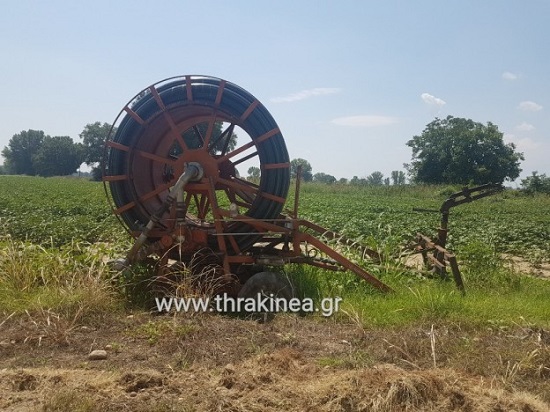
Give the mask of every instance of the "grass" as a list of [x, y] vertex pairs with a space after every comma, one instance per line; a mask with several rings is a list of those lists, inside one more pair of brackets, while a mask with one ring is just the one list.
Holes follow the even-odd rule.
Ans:
[[[508, 191], [499, 195], [453, 209], [450, 222], [450, 248], [456, 251], [467, 287], [467, 297], [460, 297], [451, 282], [421, 279], [403, 264], [389, 257], [379, 264], [366, 264], [365, 268], [397, 291], [387, 296], [379, 294], [355, 276], [343, 273], [327, 273], [311, 267], [289, 266], [284, 270], [291, 274], [301, 297], [311, 297], [317, 305], [323, 297], [343, 297], [343, 311], [337, 316], [353, 319], [368, 327], [395, 326], [418, 322], [452, 321], [477, 324], [527, 322], [547, 326], [550, 318], [550, 283], [520, 275], [507, 266], [500, 256], [504, 252], [530, 257], [538, 263], [547, 261], [550, 254], [550, 196], [524, 197]], [[40, 178], [3, 175], [0, 179], [0, 222], [9, 234], [0, 240], [0, 312], [6, 315], [28, 311], [66, 313], [68, 317], [92, 315], [123, 307], [142, 306], [148, 295], [142, 286], [149, 284], [147, 268], [136, 267], [114, 283], [103, 259], [121, 255], [128, 246], [124, 231], [109, 210], [101, 184], [78, 179]], [[377, 187], [362, 188], [340, 185], [303, 184], [300, 215], [333, 230], [339, 231], [389, 256], [396, 253], [418, 231], [434, 235], [440, 215], [412, 212], [413, 207], [437, 209], [445, 198], [460, 188], [423, 186]], [[287, 204], [293, 204], [292, 193]]]
[[155, 345], [161, 339], [169, 339], [176, 340], [180, 338], [184, 338], [191, 334], [197, 330], [197, 326], [191, 323], [182, 324], [174, 319], [166, 320], [164, 319], [159, 321], [149, 321], [146, 323], [139, 325], [135, 330], [131, 332], [131, 335], [140, 338], [146, 339], [150, 345]]
[[73, 244], [60, 248], [48, 248], [35, 244], [19, 241], [7, 237], [0, 240], [0, 313], [9, 314], [21, 314], [31, 312], [47, 312], [65, 314], [67, 318], [101, 316], [121, 306], [109, 281], [110, 274], [107, 266], [103, 263], [101, 252], [89, 245]]
[[473, 243], [466, 247], [461, 266], [467, 289], [467, 296], [462, 296], [452, 281], [414, 277], [413, 272], [405, 270], [402, 264], [398, 263], [384, 265], [377, 275], [395, 290], [387, 295], [376, 292], [366, 284], [352, 275], [345, 273], [323, 272], [317, 269], [301, 266], [295, 266], [288, 269], [297, 286], [300, 297], [311, 297], [318, 306], [322, 297], [339, 297], [343, 299], [338, 317], [343, 320], [351, 320], [358, 323], [363, 327], [399, 327], [412, 324], [425, 324], [443, 322], [458, 323], [475, 327], [485, 327], [496, 324], [503, 325], [529, 324], [548, 328], [550, 324], [550, 303], [548, 299], [550, 292], [550, 281], [534, 278], [515, 272], [513, 268], [507, 267], [504, 260], [490, 247]]

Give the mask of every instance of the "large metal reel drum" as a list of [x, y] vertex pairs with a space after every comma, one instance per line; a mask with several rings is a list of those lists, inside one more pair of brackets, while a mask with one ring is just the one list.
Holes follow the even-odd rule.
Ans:
[[[283, 137], [276, 123], [268, 111], [255, 97], [235, 84], [214, 77], [202, 76], [182, 76], [164, 80], [145, 89], [135, 96], [121, 111], [106, 142], [103, 179], [115, 213], [133, 236], [137, 237], [166, 199], [170, 190], [189, 163], [199, 164], [203, 172], [200, 180], [188, 183], [174, 206], [164, 214], [149, 235], [149, 244], [156, 242], [168, 246], [180, 243], [189, 255], [203, 246], [218, 251], [223, 243], [228, 254], [244, 252], [261, 237], [242, 217], [265, 220], [278, 218], [286, 200], [290, 180], [289, 157]], [[261, 172], [257, 180], [252, 182], [245, 180], [238, 171], [255, 161]], [[238, 137], [236, 146], [232, 147], [235, 133]], [[226, 239], [220, 243], [222, 234]]]

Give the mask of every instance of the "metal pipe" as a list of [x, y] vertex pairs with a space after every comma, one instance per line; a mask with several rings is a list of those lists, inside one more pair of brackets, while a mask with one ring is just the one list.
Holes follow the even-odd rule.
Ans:
[[171, 189], [168, 195], [158, 210], [154, 213], [128, 253], [124, 263], [126, 266], [134, 261], [139, 251], [146, 241], [150, 232], [160, 220], [164, 214], [168, 211], [178, 196], [184, 189], [185, 186], [191, 181], [196, 181], [201, 179], [203, 174], [203, 168], [199, 163], [193, 162], [187, 164], [185, 170]]
[[296, 183], [295, 194], [294, 205], [293, 216], [296, 220], [298, 218], [299, 196], [300, 192], [300, 188], [302, 177], [302, 165], [298, 165], [297, 167], [296, 174]]

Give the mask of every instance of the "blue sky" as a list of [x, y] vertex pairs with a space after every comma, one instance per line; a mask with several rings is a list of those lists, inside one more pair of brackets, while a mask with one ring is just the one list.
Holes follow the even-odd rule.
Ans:
[[238, 84], [259, 98], [272, 114], [282, 130], [291, 158], [305, 158], [313, 165], [313, 171], [329, 173], [338, 177], [366, 176], [379, 169], [387, 176], [393, 170], [402, 170], [412, 151], [404, 144], [436, 117], [463, 116], [484, 123], [491, 121], [525, 154], [522, 177], [534, 170], [550, 175], [550, 52], [550, 0], [436, 1], [224, 1], [33, 1], [23, 0], [4, 2], [0, 19], [0, 41], [2, 53], [0, 106], [2, 111], [0, 126], [0, 148], [5, 146], [13, 135], [27, 129], [39, 129], [50, 135], [68, 135], [76, 140], [86, 124], [98, 121], [111, 123], [130, 98], [150, 84], [174, 75], [201, 74], [219, 77]]

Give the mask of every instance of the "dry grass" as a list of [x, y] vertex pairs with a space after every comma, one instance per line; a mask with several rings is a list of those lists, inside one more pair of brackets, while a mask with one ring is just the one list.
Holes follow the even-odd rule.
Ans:
[[[98, 411], [204, 411], [219, 410], [242, 411], [469, 411], [547, 411], [550, 407], [550, 345], [542, 339], [540, 331], [524, 325], [515, 328], [480, 331], [449, 324], [439, 324], [390, 329], [362, 329], [359, 324], [301, 318], [288, 315], [277, 316], [272, 323], [264, 325], [240, 319], [206, 315], [189, 317], [136, 314], [128, 318], [113, 317], [104, 327], [95, 329], [79, 327], [70, 330], [68, 342], [60, 346], [53, 338], [24, 340], [29, 330], [38, 330], [36, 325], [26, 319], [26, 315], [15, 316], [4, 322], [4, 331], [16, 342], [2, 350], [2, 360], [9, 367], [0, 371], [0, 409], [10, 411], [29, 409], [50, 411], [65, 410]], [[110, 346], [108, 361], [86, 362], [86, 355], [92, 348], [102, 348]], [[56, 322], [58, 318], [51, 313], [43, 313], [40, 325]], [[437, 357], [437, 367], [433, 366], [433, 352]]]
[[30, 317], [37, 313], [37, 324], [44, 313], [62, 314], [71, 319], [102, 316], [110, 312], [118, 305], [115, 294], [109, 282], [110, 272], [96, 251], [90, 245], [72, 244], [60, 249], [50, 249], [37, 245], [13, 240], [9, 238], [0, 239], [0, 314], [25, 313]]
[[[42, 411], [118, 411], [122, 410], [143, 411], [207, 411], [218, 410], [241, 411], [315, 411], [338, 412], [366, 411], [379, 412], [424, 411], [525, 411], [540, 412], [547, 411], [550, 405], [526, 392], [511, 392], [486, 381], [474, 379], [450, 369], [433, 369], [415, 372], [384, 363], [371, 368], [348, 370], [322, 368], [313, 366], [297, 351], [281, 349], [270, 354], [259, 355], [237, 365], [230, 364], [218, 369], [197, 368], [192, 371], [161, 373], [151, 370], [128, 373], [117, 372], [98, 375], [97, 371], [76, 370], [50, 371], [29, 369], [17, 372], [2, 373], [0, 383], [9, 382], [22, 399], [39, 398]], [[3, 404], [4, 410], [16, 410], [8, 402]]]

